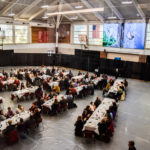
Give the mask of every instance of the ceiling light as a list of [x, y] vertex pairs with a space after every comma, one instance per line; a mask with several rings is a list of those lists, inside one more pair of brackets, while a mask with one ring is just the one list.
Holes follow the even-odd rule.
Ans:
[[107, 18], [109, 19], [116, 19], [118, 17], [114, 16], [110, 16], [110, 17]]
[[74, 7], [77, 9], [80, 9], [84, 7], [82, 5], [78, 5]]
[[11, 16], [15, 16], [15, 13], [10, 13], [7, 15]]
[[48, 16], [44, 16], [41, 18], [45, 19], [50, 18]]
[[60, 12], [48, 13], [45, 15], [52, 16], [61, 15], [72, 14], [85, 13], [96, 12], [100, 12], [104, 11], [104, 8], [91, 8], [89, 9], [84, 9], [78, 10], [66, 11]]
[[44, 4], [46, 5], [42, 5], [41, 8], [48, 8], [50, 6], [48, 5]]
[[132, 4], [134, 2], [130, 1], [122, 1], [122, 4], [129, 5], [127, 4]]
[[69, 18], [72, 20], [77, 20], [78, 18], [78, 16], [74, 16], [74, 17]]

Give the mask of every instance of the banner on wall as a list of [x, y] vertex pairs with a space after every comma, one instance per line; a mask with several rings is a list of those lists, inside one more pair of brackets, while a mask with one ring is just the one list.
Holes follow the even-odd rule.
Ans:
[[44, 43], [48, 43], [49, 41], [49, 31], [44, 31]]
[[38, 43], [43, 43], [43, 31], [39, 30], [38, 33]]
[[121, 32], [121, 24], [117, 23], [113, 23], [111, 24], [104, 24], [103, 39], [103, 46], [106, 47], [120, 47]]
[[139, 49], [144, 49], [145, 35], [146, 27], [146, 23], [125, 23], [124, 27], [124, 31], [123, 44], [122, 43], [123, 47], [124, 48]]
[[97, 39], [100, 38], [100, 25], [93, 25], [92, 32], [93, 39]]

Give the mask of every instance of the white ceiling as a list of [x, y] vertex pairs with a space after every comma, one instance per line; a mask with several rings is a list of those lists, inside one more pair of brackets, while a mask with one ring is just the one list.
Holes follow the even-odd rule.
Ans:
[[[84, 7], [81, 9], [94, 8], [103, 7], [105, 11], [101, 12], [93, 12], [86, 14], [81, 14], [67, 15], [63, 16], [63, 21], [86, 21], [84, 20], [91, 21], [107, 21], [109, 16], [116, 16], [116, 20], [127, 19], [139, 19], [143, 18], [147, 19], [150, 18], [150, 0], [132, 0], [133, 2], [132, 4], [124, 5], [120, 2], [124, 1], [128, 1], [126, 0], [63, 0], [62, 9], [61, 11], [63, 11], [77, 10], [74, 6], [81, 5]], [[0, 0], [0, 17], [8, 17], [10, 18], [9, 14], [12, 12], [16, 14], [11, 18], [17, 19], [34, 20], [46, 22], [47, 20], [42, 19], [42, 18], [46, 12], [52, 13], [53, 12], [57, 12], [58, 10], [59, 0]], [[48, 4], [50, 8], [46, 9], [43, 9], [40, 7], [44, 4]], [[77, 17], [78, 19], [76, 20], [69, 19], [75, 16], [79, 16]], [[52, 17], [48, 19], [51, 19], [56, 17]]]

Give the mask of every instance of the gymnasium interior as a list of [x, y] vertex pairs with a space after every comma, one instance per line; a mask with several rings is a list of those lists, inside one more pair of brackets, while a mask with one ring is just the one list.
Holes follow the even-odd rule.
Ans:
[[111, 150], [150, 150], [150, 38], [150, 0], [0, 0], [0, 149], [5, 150]]

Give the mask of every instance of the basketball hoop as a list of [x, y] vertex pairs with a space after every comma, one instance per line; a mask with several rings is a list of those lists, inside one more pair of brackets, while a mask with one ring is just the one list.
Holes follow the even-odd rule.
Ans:
[[79, 34], [78, 37], [79, 40], [81, 44], [85, 44], [87, 41], [87, 35], [83, 34]]

